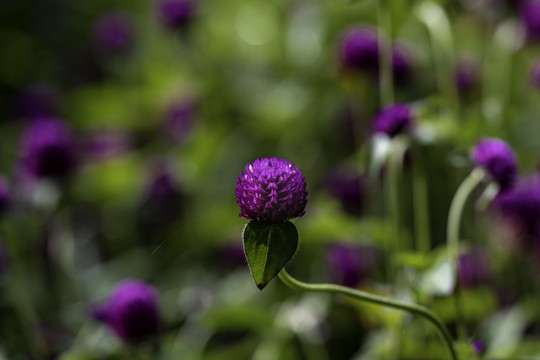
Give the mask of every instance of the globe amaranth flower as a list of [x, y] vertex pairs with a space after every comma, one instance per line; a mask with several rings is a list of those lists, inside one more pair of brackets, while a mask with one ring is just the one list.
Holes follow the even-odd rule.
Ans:
[[388, 106], [379, 111], [376, 115], [374, 120], [373, 129], [375, 133], [383, 133], [390, 137], [393, 137], [399, 134], [408, 132], [412, 126], [414, 118], [413, 111], [409, 105], [396, 103]]
[[378, 254], [377, 248], [371, 246], [347, 243], [345, 242], [335, 242], [330, 245], [327, 252], [326, 261], [333, 281], [344, 286], [353, 287], [359, 285], [364, 278], [376, 265]]
[[498, 212], [514, 229], [516, 234], [531, 238], [540, 238], [540, 177], [537, 175], [531, 177], [518, 180], [513, 187], [506, 191], [497, 195], [493, 202], [494, 210]]
[[76, 159], [74, 142], [72, 135], [64, 121], [59, 118], [35, 118], [25, 130], [22, 137], [21, 146], [22, 165], [27, 174], [36, 178], [49, 177], [60, 177], [66, 175], [72, 171], [76, 164]]
[[97, 48], [100, 52], [109, 54], [122, 53], [129, 51], [132, 47], [134, 42], [134, 28], [131, 17], [128, 13], [119, 11], [117, 12], [112, 12], [104, 15], [99, 19], [97, 21], [94, 27], [94, 41]]
[[106, 324], [122, 340], [128, 342], [136, 342], [156, 335], [159, 331], [160, 319], [158, 301], [159, 303], [158, 293], [156, 289], [149, 284], [143, 281], [134, 279], [130, 279], [121, 282], [114, 288], [108, 300], [103, 304], [95, 309], [92, 316], [97, 320]]
[[330, 192], [339, 199], [343, 209], [348, 213], [358, 215], [361, 213], [364, 203], [364, 188], [365, 184], [364, 177], [356, 171], [349, 169], [338, 169], [331, 174], [329, 181]]
[[537, 41], [540, 40], [540, 0], [528, 0], [521, 3], [520, 13], [520, 17], [523, 24], [525, 28], [526, 34], [529, 39]]
[[160, 0], [157, 7], [158, 16], [161, 22], [166, 26], [170, 28], [182, 28], [186, 26], [190, 23], [194, 16], [197, 8], [195, 0]]
[[501, 190], [506, 190], [514, 183], [517, 172], [517, 163], [515, 155], [513, 151], [507, 143], [497, 138], [487, 138], [479, 141], [476, 145], [471, 154], [471, 158], [476, 165], [484, 168], [492, 179], [499, 184]]
[[481, 284], [485, 282], [489, 279], [491, 271], [490, 266], [489, 259], [484, 249], [480, 248], [475, 248], [459, 256], [458, 261], [458, 272], [460, 283], [463, 287], [473, 287]]
[[346, 33], [341, 40], [340, 47], [340, 57], [342, 65], [346, 68], [353, 68], [368, 71], [373, 71], [377, 72], [379, 67], [379, 43], [377, 35], [373, 29], [365, 27], [358, 27], [350, 30]]
[[240, 216], [260, 223], [269, 224], [282, 223], [290, 219], [303, 216], [307, 200], [307, 194], [305, 178], [300, 169], [290, 162], [282, 158], [271, 157], [258, 159], [248, 164], [237, 180], [237, 187], [235, 193], [238, 199], [237, 203], [241, 210]]

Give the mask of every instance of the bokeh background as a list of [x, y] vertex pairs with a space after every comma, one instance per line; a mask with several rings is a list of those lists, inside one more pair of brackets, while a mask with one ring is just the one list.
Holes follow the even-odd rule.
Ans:
[[[491, 135], [505, 139], [516, 151], [521, 176], [535, 176], [540, 152], [540, 71], [534, 69], [540, 54], [538, 1], [482, 0], [471, 1], [211, 0], [158, 1], [48, 0], [0, 0], [0, 171], [4, 179], [1, 192], [0, 358], [7, 359], [361, 359], [443, 359], [447, 353], [432, 328], [419, 319], [337, 297], [293, 292], [276, 279], [261, 292], [254, 286], [242, 252], [241, 233], [246, 220], [239, 218], [234, 192], [238, 175], [248, 162], [267, 156], [286, 157], [305, 173], [309, 194], [306, 215], [296, 220], [301, 243], [289, 271], [310, 282], [333, 281], [379, 293], [395, 294], [382, 265], [390, 260], [404, 269], [406, 289], [399, 296], [423, 303], [438, 313], [455, 335], [456, 314], [448, 286], [457, 280], [444, 271], [446, 221], [450, 202], [460, 182], [472, 168], [468, 153], [477, 140]], [[470, 358], [511, 359], [540, 356], [538, 254], [537, 233], [529, 234], [495, 210], [469, 203], [463, 220], [464, 260], [460, 270], [469, 340], [458, 345]], [[372, 119], [383, 104], [395, 101], [409, 104], [415, 111], [415, 125], [400, 187], [403, 222], [398, 235], [409, 244], [415, 239], [412, 190], [417, 181], [408, 164], [422, 162], [428, 193], [430, 235], [427, 249], [396, 252], [386, 246], [393, 233], [385, 203], [384, 164], [376, 177], [368, 174], [384, 141], [372, 136]], [[148, 342], [127, 344], [96, 317], [94, 311], [123, 279], [142, 279], [159, 292], [160, 332]], [[389, 74], [375, 65], [349, 64], [344, 59], [345, 35], [354, 28], [370, 29], [388, 44], [386, 58]], [[526, 211], [534, 228], [540, 213], [540, 196], [524, 194]], [[55, 150], [43, 156], [43, 145], [54, 143]], [[40, 122], [53, 118], [55, 125], [40, 127]]]

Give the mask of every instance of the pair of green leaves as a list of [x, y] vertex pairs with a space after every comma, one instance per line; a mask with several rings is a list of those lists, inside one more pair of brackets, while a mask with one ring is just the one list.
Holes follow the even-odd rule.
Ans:
[[295, 226], [289, 221], [279, 224], [260, 224], [255, 221], [250, 221], [245, 227], [242, 234], [244, 249], [251, 273], [257, 287], [261, 290], [271, 281], [290, 260], [293, 256], [298, 246], [298, 233]]

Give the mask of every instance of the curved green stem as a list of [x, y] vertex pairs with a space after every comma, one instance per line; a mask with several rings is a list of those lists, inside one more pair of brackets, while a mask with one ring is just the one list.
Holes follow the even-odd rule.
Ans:
[[452, 359], [458, 360], [457, 355], [452, 343], [452, 338], [448, 330], [437, 316], [424, 306], [395, 300], [385, 297], [346, 287], [334, 284], [311, 284], [300, 281], [294, 278], [283, 268], [279, 274], [279, 278], [288, 286], [296, 290], [310, 292], [319, 292], [340, 294], [348, 296], [361, 301], [376, 304], [401, 310], [420, 316], [433, 324], [441, 338], [447, 347]]
[[[457, 276], [459, 249], [459, 232], [462, 214], [466, 201], [472, 192], [485, 177], [484, 171], [480, 168], [475, 168], [461, 184], [455, 194], [450, 207], [447, 225], [447, 247], [450, 259], [453, 265], [454, 273]], [[455, 302], [458, 330], [458, 337], [463, 341], [466, 337], [466, 331], [463, 322], [461, 304], [458, 297], [459, 295], [459, 281], [456, 280], [455, 295]]]

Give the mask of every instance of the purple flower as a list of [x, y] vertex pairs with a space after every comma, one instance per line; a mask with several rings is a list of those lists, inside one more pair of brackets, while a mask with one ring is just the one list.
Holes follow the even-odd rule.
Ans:
[[22, 164], [26, 173], [36, 178], [49, 177], [61, 177], [66, 175], [74, 169], [76, 163], [74, 143], [72, 136], [67, 126], [61, 119], [55, 118], [36, 118], [32, 122], [25, 130], [22, 137], [21, 146]]
[[460, 283], [463, 287], [473, 287], [488, 281], [490, 274], [490, 269], [489, 258], [483, 249], [477, 248], [459, 256], [458, 262], [458, 271]]
[[476, 66], [474, 63], [467, 61], [460, 61], [456, 67], [454, 75], [457, 89], [459, 93], [463, 95], [468, 93], [472, 91], [478, 84], [478, 71]]
[[139, 280], [132, 279], [123, 281], [116, 285], [109, 298], [105, 303], [93, 310], [93, 317], [97, 320], [106, 324], [116, 333], [118, 337], [127, 342], [139, 341], [149, 337], [154, 336], [158, 333], [160, 322], [158, 293], [155, 288], [145, 282]]
[[379, 44], [377, 35], [375, 31], [366, 27], [350, 29], [343, 37], [340, 44], [340, 56], [342, 65], [346, 68], [352, 68], [361, 70], [370, 71], [377, 73], [379, 66]]
[[0, 176], [0, 213], [4, 213], [9, 207], [11, 202], [10, 195], [9, 187], [8, 183], [5, 178], [4, 178]]
[[180, 142], [186, 140], [189, 136], [191, 132], [195, 110], [195, 106], [193, 102], [186, 102], [186, 103], [175, 105], [170, 108], [164, 123], [164, 129], [168, 136], [172, 137], [176, 141]]
[[531, 74], [531, 83], [534, 87], [539, 88], [540, 88], [540, 61], [538, 61], [535, 65]]
[[195, 14], [196, 10], [196, 5], [195, 0], [162, 0], [158, 2], [157, 10], [159, 18], [163, 24], [170, 28], [183, 28], [191, 21]]
[[521, 6], [520, 13], [521, 19], [524, 25], [526, 33], [528, 38], [532, 40], [540, 40], [540, 0], [529, 0], [523, 2]]
[[353, 170], [340, 169], [332, 173], [329, 180], [329, 185], [331, 193], [339, 199], [344, 210], [349, 213], [357, 215], [361, 213], [363, 207], [364, 193], [364, 178], [357, 172]]
[[411, 62], [409, 54], [403, 47], [398, 45], [394, 45], [392, 49], [392, 60], [391, 60], [393, 75], [395, 82], [399, 84], [405, 82], [409, 78], [411, 71]]
[[517, 162], [513, 150], [503, 141], [497, 138], [487, 138], [479, 141], [471, 153], [471, 159], [476, 165], [484, 168], [493, 180], [499, 184], [501, 190], [505, 190], [513, 184], [517, 173]]
[[471, 345], [473, 351], [477, 354], [482, 354], [485, 352], [486, 348], [485, 343], [479, 340], [474, 340]]
[[134, 31], [131, 16], [124, 12], [118, 11], [120, 12], [111, 12], [101, 17], [96, 23], [94, 27], [94, 41], [99, 51], [109, 54], [112, 53], [121, 53], [129, 51], [132, 48], [134, 39]]
[[305, 178], [300, 169], [290, 162], [282, 158], [271, 157], [258, 159], [247, 165], [243, 173], [237, 178], [237, 187], [235, 193], [238, 199], [237, 203], [241, 210], [240, 216], [260, 223], [271, 224], [282, 223], [290, 219], [303, 216], [305, 212], [305, 208], [307, 201], [307, 195]]
[[375, 133], [383, 133], [391, 137], [395, 136], [402, 133], [406, 133], [412, 126], [414, 116], [411, 107], [405, 104], [393, 104], [384, 108], [376, 114], [373, 127]]
[[493, 203], [494, 209], [500, 213], [508, 222], [514, 226], [516, 231], [531, 238], [537, 238], [540, 234], [540, 177], [537, 175], [532, 177], [521, 179], [511, 188], [507, 191], [498, 194]]
[[369, 246], [353, 244], [341, 242], [337, 242], [330, 245], [327, 254], [327, 261], [333, 281], [339, 284], [350, 287], [355, 287], [360, 283], [370, 270], [372, 270], [376, 263], [378, 254], [376, 248]]

